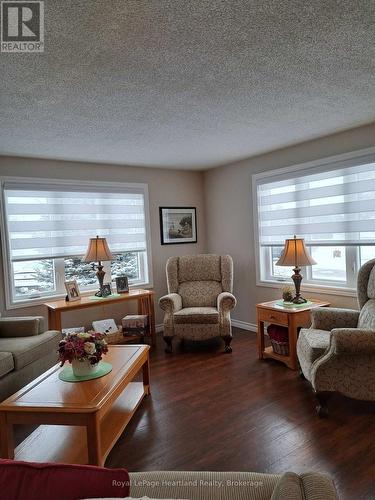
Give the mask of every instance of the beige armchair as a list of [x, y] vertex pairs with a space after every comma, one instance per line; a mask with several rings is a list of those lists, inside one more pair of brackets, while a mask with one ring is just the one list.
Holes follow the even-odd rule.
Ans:
[[236, 305], [236, 298], [232, 295], [233, 281], [233, 259], [228, 255], [222, 256], [205, 254], [193, 256], [173, 257], [167, 261], [166, 269], [168, 289], [169, 294], [160, 298], [159, 305], [165, 311], [163, 336], [167, 345], [166, 352], [172, 352], [172, 339], [175, 337], [192, 340], [203, 340], [213, 337], [222, 337], [225, 343], [225, 352], [229, 353], [233, 350], [230, 345], [232, 338], [230, 312]]
[[297, 352], [302, 374], [306, 379], [310, 381], [318, 401], [317, 411], [320, 417], [328, 415], [327, 404], [329, 396], [334, 392], [338, 392], [348, 397], [363, 400], [375, 400], [375, 259], [363, 265], [359, 271], [357, 291], [360, 311], [335, 308], [318, 308], [312, 310], [312, 328], [301, 330], [297, 344]]

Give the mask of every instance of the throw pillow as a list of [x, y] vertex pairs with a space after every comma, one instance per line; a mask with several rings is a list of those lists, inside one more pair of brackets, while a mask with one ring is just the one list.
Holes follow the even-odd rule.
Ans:
[[75, 500], [83, 498], [101, 498], [106, 497], [123, 498], [129, 495], [129, 475], [125, 469], [106, 469], [101, 467], [61, 464], [31, 463], [9, 460], [0, 460], [0, 475], [1, 497], [10, 500], [24, 499], [31, 500]]

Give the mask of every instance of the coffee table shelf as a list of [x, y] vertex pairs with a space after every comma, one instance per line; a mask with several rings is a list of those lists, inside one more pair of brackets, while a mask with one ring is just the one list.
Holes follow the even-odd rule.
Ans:
[[[86, 428], [81, 426], [47, 425], [41, 425], [26, 438], [15, 450], [15, 459], [34, 462], [50, 462], [88, 464]], [[104, 462], [110, 452], [146, 394], [142, 382], [132, 382], [117, 400], [115, 404], [101, 422], [100, 428], [102, 454]]]

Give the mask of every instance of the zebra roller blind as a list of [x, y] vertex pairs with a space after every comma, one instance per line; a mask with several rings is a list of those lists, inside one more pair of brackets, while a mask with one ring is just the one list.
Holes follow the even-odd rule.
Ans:
[[259, 241], [261, 246], [276, 245], [283, 245], [285, 239], [293, 237], [294, 234], [315, 245], [358, 245], [375, 244], [375, 163], [369, 163], [357, 166], [353, 166], [309, 173], [307, 171], [284, 174], [284, 178], [280, 180], [265, 178], [259, 180], [256, 187], [257, 194]]
[[4, 196], [5, 224], [8, 235], [8, 252], [12, 261], [79, 256], [84, 254], [87, 248], [89, 238], [98, 235], [107, 239], [111, 251], [117, 253], [128, 251], [146, 251], [145, 202], [144, 188], [103, 188], [57, 184], [31, 184], [12, 182], [5, 182], [4, 187]]

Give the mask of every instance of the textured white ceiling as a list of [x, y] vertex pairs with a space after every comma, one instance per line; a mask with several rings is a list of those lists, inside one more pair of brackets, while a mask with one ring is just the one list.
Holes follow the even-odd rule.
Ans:
[[45, 0], [45, 54], [1, 54], [0, 154], [5, 154], [177, 168], [206, 168], [375, 121], [375, 0], [278, 1], [274, 0]]

